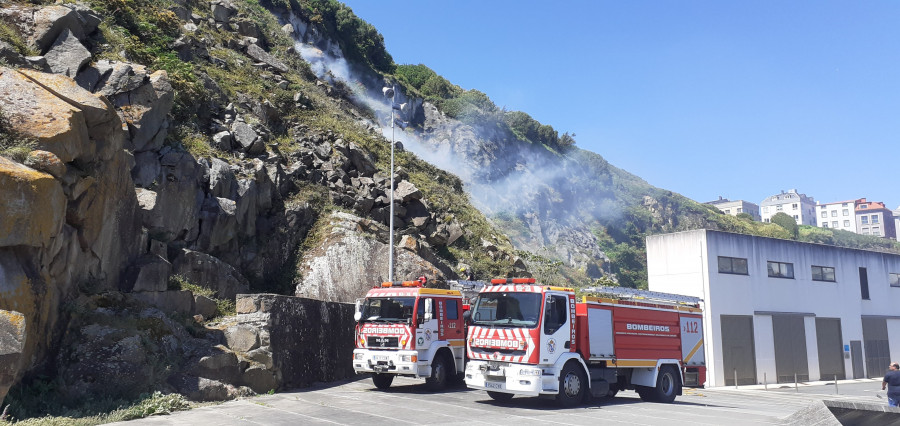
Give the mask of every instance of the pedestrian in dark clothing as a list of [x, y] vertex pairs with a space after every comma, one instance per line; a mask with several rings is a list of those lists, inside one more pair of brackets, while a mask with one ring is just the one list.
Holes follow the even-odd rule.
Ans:
[[889, 371], [884, 375], [882, 386], [882, 390], [888, 389], [887, 395], [888, 397], [889, 406], [894, 407], [898, 407], [898, 403], [900, 403], [900, 364], [893, 362], [889, 367]]

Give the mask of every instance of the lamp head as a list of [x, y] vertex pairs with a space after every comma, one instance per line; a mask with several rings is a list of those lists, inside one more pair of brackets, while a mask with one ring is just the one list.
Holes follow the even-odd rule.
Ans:
[[383, 87], [383, 93], [386, 98], [393, 98], [394, 96], [394, 89], [391, 87]]

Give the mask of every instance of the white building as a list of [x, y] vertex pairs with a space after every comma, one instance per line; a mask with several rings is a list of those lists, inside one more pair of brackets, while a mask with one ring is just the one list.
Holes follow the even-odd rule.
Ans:
[[[893, 211], [894, 220], [895, 226], [895, 230], [900, 230], [900, 207], [897, 208], [897, 209]], [[900, 232], [896, 232], [896, 238], [899, 242], [900, 240]]]
[[857, 205], [860, 200], [855, 200], [851, 201], [843, 201], [832, 203], [818, 204], [816, 207], [817, 227], [838, 229], [858, 233], [856, 210]]
[[736, 376], [738, 384], [793, 383], [795, 373], [799, 381], [830, 380], [837, 378], [882, 377], [890, 360], [900, 359], [900, 255], [706, 230], [647, 236], [649, 290], [690, 295], [704, 299], [704, 337], [708, 372], [707, 386], [734, 385]]
[[809, 225], [816, 226], [816, 204], [813, 197], [809, 197], [804, 194], [798, 193], [796, 189], [790, 189], [766, 198], [760, 204], [762, 222], [770, 222], [771, 217], [780, 212], [787, 214], [795, 219], [798, 225]]
[[759, 206], [748, 201], [740, 200], [731, 201], [720, 196], [717, 200], [711, 201], [704, 204], [713, 205], [725, 214], [736, 216], [741, 213], [747, 213], [756, 221], [761, 221]]

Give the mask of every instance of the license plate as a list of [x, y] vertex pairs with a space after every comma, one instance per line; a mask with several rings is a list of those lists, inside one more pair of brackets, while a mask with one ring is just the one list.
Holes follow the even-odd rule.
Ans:
[[373, 358], [377, 361], [387, 361], [389, 360], [389, 356], [385, 355], [374, 355]]
[[491, 389], [499, 389], [501, 390], [505, 388], [505, 384], [500, 382], [485, 382], [485, 387]]

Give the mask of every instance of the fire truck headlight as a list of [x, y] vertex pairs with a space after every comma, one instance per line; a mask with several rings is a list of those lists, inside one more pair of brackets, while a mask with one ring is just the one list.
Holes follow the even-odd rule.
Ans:
[[362, 353], [355, 353], [354, 356], [354, 360], [362, 360], [364, 354]]
[[519, 370], [519, 375], [524, 376], [540, 376], [542, 375], [542, 371], [541, 369], [529, 368], [524, 368]]
[[417, 362], [417, 355], [402, 355], [401, 357], [401, 361], [404, 362]]

